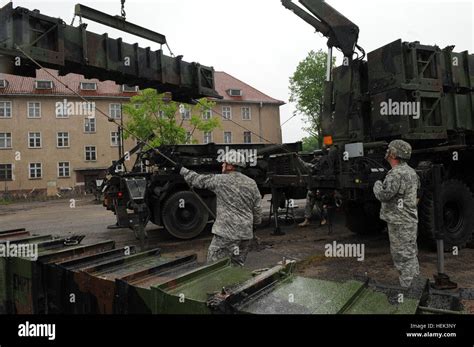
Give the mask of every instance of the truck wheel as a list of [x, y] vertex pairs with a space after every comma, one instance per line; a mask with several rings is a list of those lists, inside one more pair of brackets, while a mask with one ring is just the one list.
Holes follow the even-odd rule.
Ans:
[[[474, 199], [470, 190], [463, 182], [456, 180], [449, 180], [442, 184], [440, 192], [444, 223], [445, 243], [445, 249], [449, 251], [455, 246], [460, 248], [465, 247], [466, 243], [471, 239], [474, 227]], [[433, 241], [435, 236], [434, 213], [434, 205], [433, 194], [430, 192], [426, 192], [421, 202], [419, 210], [420, 216], [419, 227], [420, 225], [420, 233], [423, 238]]]
[[351, 232], [362, 235], [373, 234], [382, 231], [386, 224], [380, 219], [379, 214], [380, 208], [377, 202], [368, 202], [364, 204], [348, 203], [344, 205], [344, 210], [346, 222], [346, 226]]
[[163, 205], [162, 216], [163, 223], [167, 231], [172, 235], [177, 238], [186, 240], [191, 239], [199, 235], [204, 229], [208, 221], [209, 214], [207, 210], [193, 193], [189, 191], [179, 191], [170, 196]]

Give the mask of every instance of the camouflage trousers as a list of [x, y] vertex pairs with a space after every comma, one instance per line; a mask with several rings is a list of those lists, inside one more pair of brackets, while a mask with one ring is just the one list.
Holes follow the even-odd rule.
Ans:
[[233, 265], [244, 266], [246, 259], [250, 249], [251, 240], [232, 240], [216, 235], [214, 235], [213, 239], [210, 245], [208, 250], [207, 261], [208, 263], [215, 262], [224, 258], [230, 257]]
[[312, 217], [314, 208], [316, 205], [317, 213], [321, 219], [326, 219], [326, 214], [324, 210], [322, 205], [322, 201], [319, 199], [317, 199], [316, 195], [313, 191], [309, 190], [307, 194], [306, 201], [306, 203], [304, 215], [305, 219], [309, 219]]
[[391, 253], [394, 264], [400, 274], [399, 279], [400, 285], [403, 287], [410, 287], [413, 279], [419, 275], [419, 265], [417, 255], [418, 255], [417, 242], [417, 224], [394, 224], [388, 223], [388, 227]]

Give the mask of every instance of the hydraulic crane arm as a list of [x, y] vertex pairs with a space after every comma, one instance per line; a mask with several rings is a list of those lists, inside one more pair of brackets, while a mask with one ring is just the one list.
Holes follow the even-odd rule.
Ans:
[[310, 13], [304, 10], [290, 0], [282, 0], [283, 6], [293, 12], [299, 17], [315, 28], [319, 32], [328, 38], [328, 47], [335, 47], [340, 49], [346, 57], [352, 58], [357, 44], [359, 32], [358, 26], [353, 23], [323, 0], [298, 0]]
[[[37, 65], [30, 60], [33, 59], [44, 67], [58, 70], [60, 75], [71, 73], [81, 74], [88, 78], [96, 78], [100, 80], [111, 80], [121, 84], [156, 89], [160, 92], [171, 92], [175, 101], [192, 103], [193, 100], [205, 97], [220, 98], [215, 89], [213, 68], [202, 66], [197, 63], [188, 63], [182, 60], [182, 56], [170, 57], [164, 55], [162, 50], [153, 51], [149, 48], [142, 48], [135, 44], [127, 44], [120, 39], [110, 39], [107, 34], [100, 35], [86, 30], [87, 24], [76, 26], [67, 25], [60, 19], [43, 15], [37, 10], [32, 11], [21, 7], [14, 8], [11, 2], [0, 9], [0, 72], [36, 78]], [[162, 35], [84, 6], [77, 5], [76, 14], [162, 44], [166, 44], [166, 38]]]

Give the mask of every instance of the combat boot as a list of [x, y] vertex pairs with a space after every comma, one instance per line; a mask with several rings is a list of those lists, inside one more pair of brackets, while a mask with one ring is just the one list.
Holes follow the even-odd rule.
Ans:
[[300, 223], [298, 226], [302, 228], [309, 226], [311, 224], [309, 219], [305, 219], [304, 222]]

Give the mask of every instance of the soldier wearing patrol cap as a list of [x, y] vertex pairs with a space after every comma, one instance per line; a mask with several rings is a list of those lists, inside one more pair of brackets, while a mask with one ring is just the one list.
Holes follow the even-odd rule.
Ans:
[[222, 165], [222, 174], [216, 175], [200, 175], [183, 167], [178, 167], [180, 173], [189, 185], [201, 189], [206, 189], [214, 192], [217, 198], [217, 205], [216, 218], [212, 230], [214, 236], [208, 251], [207, 262], [214, 262], [223, 258], [230, 257], [233, 264], [244, 266], [249, 250], [251, 241], [254, 237], [253, 232], [254, 226], [260, 224], [262, 220], [261, 195], [255, 181], [247, 176], [239, 172], [239, 168], [245, 168], [246, 164], [245, 156], [233, 149], [225, 154]]
[[399, 272], [399, 282], [402, 287], [410, 287], [414, 277], [419, 276], [419, 265], [417, 257], [418, 252], [417, 245], [418, 212], [417, 214], [418, 192], [420, 188], [420, 180], [415, 170], [406, 163], [411, 159], [412, 149], [410, 144], [402, 140], [394, 140], [389, 145], [385, 159], [389, 162], [392, 168], [387, 175], [384, 182], [378, 181], [375, 183], [373, 191], [376, 197], [382, 204], [380, 215], [381, 219], [387, 222], [389, 234], [391, 252], [394, 264]]

